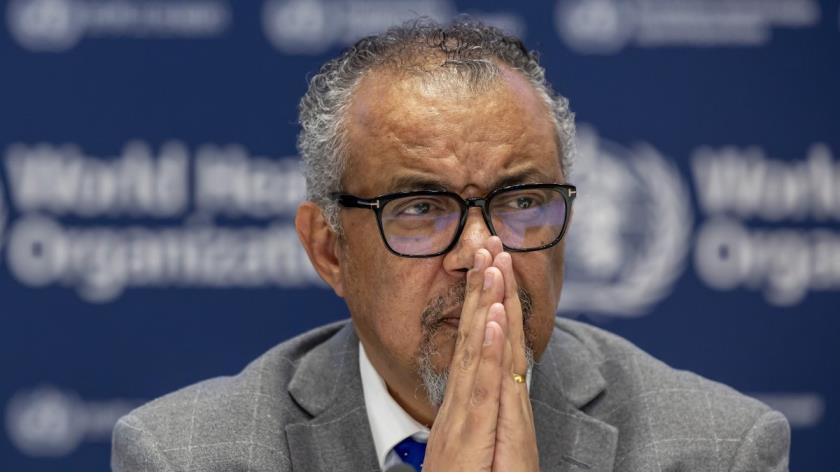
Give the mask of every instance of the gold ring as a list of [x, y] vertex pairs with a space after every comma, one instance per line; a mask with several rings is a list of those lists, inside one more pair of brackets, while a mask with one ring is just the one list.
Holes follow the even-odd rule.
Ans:
[[525, 376], [515, 373], [513, 373], [513, 379], [516, 383], [520, 384], [525, 383]]

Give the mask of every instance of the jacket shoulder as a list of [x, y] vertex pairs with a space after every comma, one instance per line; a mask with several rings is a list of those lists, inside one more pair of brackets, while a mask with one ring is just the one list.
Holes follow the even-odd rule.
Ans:
[[[733, 388], [687, 371], [673, 368], [649, 355], [626, 339], [588, 324], [566, 319], [558, 319], [556, 326], [579, 341], [600, 366], [600, 371], [606, 382], [606, 390], [583, 409], [586, 413], [618, 428], [619, 440], [615, 470], [640, 470], [671, 457], [688, 470], [717, 470], [717, 465], [732, 467], [749, 456], [750, 467], [759, 466], [759, 470], [786, 470], [789, 444], [789, 427], [783, 416], [762, 403], [738, 392]], [[753, 459], [763, 461], [756, 465]]]
[[[113, 435], [112, 466], [115, 471], [144, 470], [240, 470], [239, 464], [249, 464], [255, 470], [286, 470], [290, 461], [283, 433], [286, 424], [307, 419], [306, 413], [298, 407], [286, 390], [302, 357], [334, 336], [348, 322], [344, 321], [320, 327], [279, 344], [250, 363], [237, 375], [209, 379], [165, 395], [134, 410], [117, 422]], [[196, 459], [211, 462], [199, 464]]]

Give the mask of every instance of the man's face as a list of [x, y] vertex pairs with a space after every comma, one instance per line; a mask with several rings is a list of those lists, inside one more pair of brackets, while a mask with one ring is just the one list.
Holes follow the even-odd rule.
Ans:
[[[364, 198], [388, 193], [430, 188], [451, 190], [465, 197], [482, 197], [497, 187], [521, 183], [552, 183], [564, 181], [558, 158], [554, 124], [546, 106], [529, 83], [517, 72], [504, 68], [497, 81], [477, 92], [450, 80], [435, 81], [378, 70], [369, 74], [358, 87], [346, 116], [348, 165], [343, 179], [344, 191]], [[424, 396], [418, 374], [418, 354], [424, 350], [436, 353], [431, 358], [434, 370], [445, 372], [453, 352], [466, 272], [472, 265], [475, 252], [491, 237], [478, 209], [472, 208], [467, 223], [453, 251], [441, 256], [417, 259], [399, 257], [389, 252], [381, 239], [374, 212], [361, 209], [343, 209], [340, 215], [345, 237], [338, 244], [342, 294], [346, 300], [358, 333], [372, 362], [402, 404]], [[562, 286], [563, 242], [550, 249], [525, 253], [511, 253], [518, 286], [530, 296], [532, 306], [526, 329], [536, 358], [544, 351], [552, 330], [555, 310]]]

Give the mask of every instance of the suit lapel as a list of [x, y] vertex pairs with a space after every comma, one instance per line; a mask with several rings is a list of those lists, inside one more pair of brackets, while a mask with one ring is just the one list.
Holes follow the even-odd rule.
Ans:
[[598, 368], [598, 362], [579, 340], [561, 329], [555, 329], [546, 350], [532, 372], [531, 394], [541, 466], [544, 470], [556, 470], [573, 472], [588, 471], [612, 471], [618, 438], [618, 432], [616, 428], [584, 413], [582, 409], [604, 391], [606, 383]]
[[[307, 472], [340, 470], [375, 471], [379, 469], [365, 407], [358, 362], [358, 341], [351, 323], [347, 323], [328, 341], [304, 356], [289, 386], [289, 392], [298, 404], [313, 417], [308, 421], [287, 425], [285, 429], [294, 470]], [[532, 371], [531, 395], [541, 464], [544, 470], [576, 472], [587, 471], [612, 471], [618, 436], [617, 428], [584, 413], [582, 409], [604, 391], [606, 383], [598, 368], [599, 362], [579, 340], [561, 329], [555, 329], [545, 352]]]
[[358, 361], [358, 341], [351, 323], [347, 323], [328, 341], [304, 356], [289, 386], [289, 392], [298, 404], [313, 417], [308, 421], [289, 425], [285, 428], [294, 471], [335, 471], [339, 470], [370, 471], [379, 470], [365, 407]]

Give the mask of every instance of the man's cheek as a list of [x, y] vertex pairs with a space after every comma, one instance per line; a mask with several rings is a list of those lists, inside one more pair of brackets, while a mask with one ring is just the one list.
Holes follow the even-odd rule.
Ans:
[[411, 259], [403, 259], [392, 264], [385, 263], [380, 265], [376, 275], [382, 289], [386, 287], [394, 296], [401, 309], [409, 309], [413, 311], [417, 321], [419, 322], [423, 311], [434, 297], [434, 288], [437, 284], [435, 279], [437, 271], [426, 264], [406, 264], [405, 261], [412, 262], [418, 261]]

